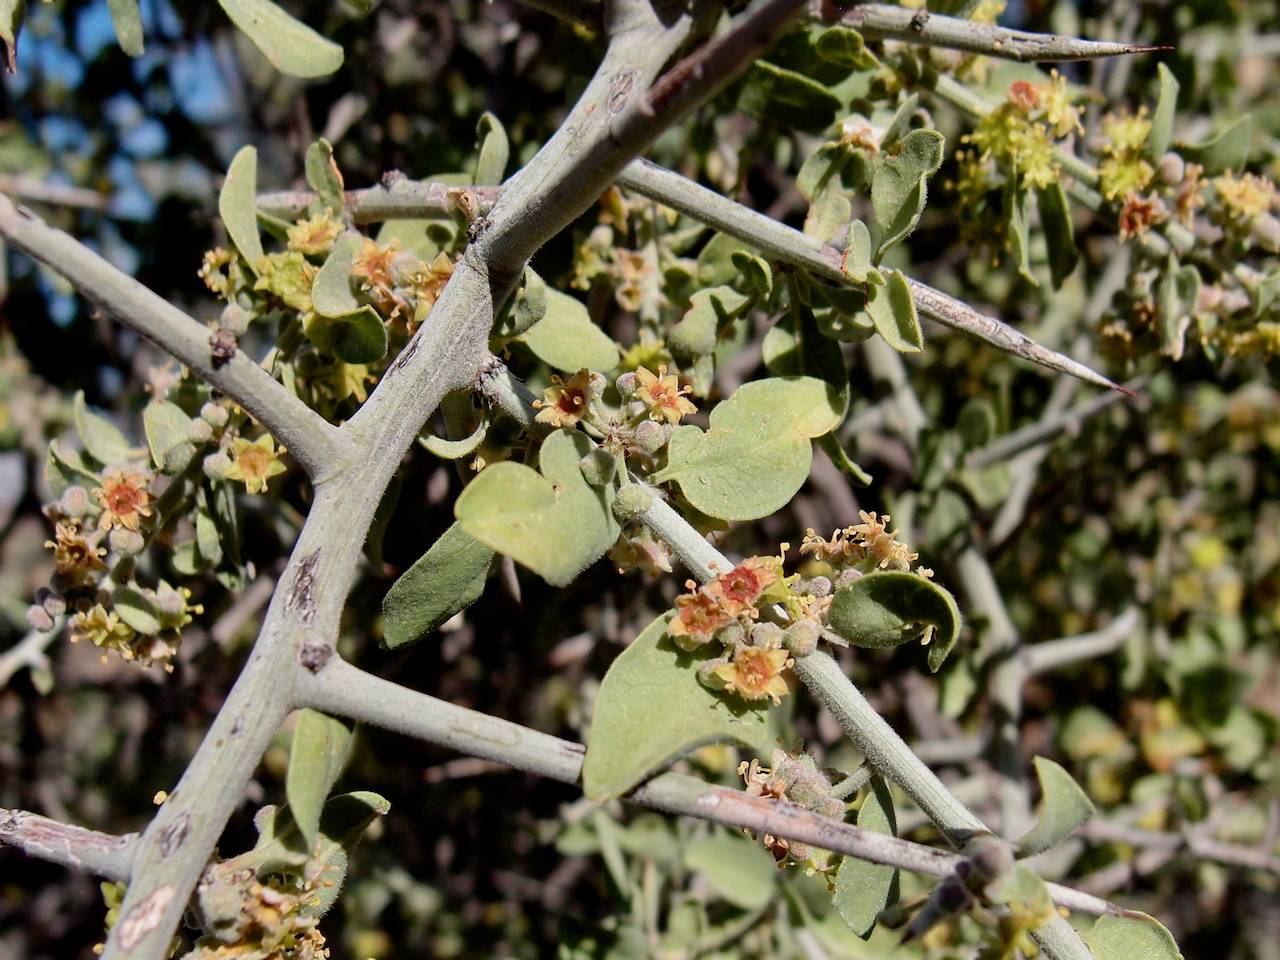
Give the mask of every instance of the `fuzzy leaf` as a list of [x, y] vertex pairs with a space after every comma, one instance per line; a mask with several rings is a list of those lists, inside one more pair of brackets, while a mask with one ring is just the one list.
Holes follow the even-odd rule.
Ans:
[[314, 849], [318, 839], [321, 815], [329, 793], [342, 771], [348, 757], [352, 733], [351, 725], [346, 721], [330, 717], [312, 709], [303, 709], [299, 714], [294, 728], [286, 777], [286, 794], [291, 812], [309, 850]]
[[579, 463], [593, 446], [585, 434], [561, 429], [546, 437], [539, 454], [540, 473], [523, 464], [506, 461], [488, 466], [466, 487], [455, 503], [455, 514], [463, 530], [474, 539], [517, 560], [555, 586], [564, 586], [612, 547], [620, 530], [611, 510], [614, 489], [593, 487], [584, 480]]
[[345, 193], [344, 181], [335, 161], [332, 145], [323, 138], [309, 145], [305, 159], [305, 171], [307, 182], [316, 193], [322, 205], [336, 215], [340, 216], [344, 213]]
[[207, 511], [203, 509], [197, 512], [195, 525], [196, 531], [195, 547], [199, 556], [211, 565], [215, 566], [220, 563], [223, 557], [223, 552], [217, 524], [213, 516]]
[[1030, 258], [1029, 219], [1027, 208], [1028, 192], [1020, 188], [1012, 178], [1006, 184], [1004, 191], [1004, 210], [1007, 220], [1007, 235], [1006, 242], [1010, 255], [1010, 259], [1017, 268], [1019, 275], [1032, 286], [1038, 286], [1038, 281], [1031, 269]]
[[17, 68], [17, 44], [19, 35], [26, 17], [26, 0], [0, 0], [0, 62], [9, 73], [15, 73]]
[[86, 451], [94, 460], [104, 465], [122, 464], [131, 458], [132, 450], [124, 434], [105, 418], [93, 413], [87, 408], [83, 391], [78, 391], [74, 398], [73, 415], [77, 432]]
[[667, 467], [650, 478], [656, 483], [676, 482], [693, 507], [713, 517], [726, 520], [747, 520], [767, 516], [787, 504], [808, 477], [812, 456], [811, 439], [826, 434], [843, 417], [843, 400], [832, 386], [814, 377], [761, 379], [744, 385], [711, 411], [708, 432], [691, 425], [677, 428], [668, 444]]
[[862, 35], [852, 28], [837, 25], [824, 30], [817, 38], [814, 44], [815, 51], [822, 60], [844, 67], [866, 70], [876, 66], [876, 57], [867, 50]]
[[85, 464], [79, 452], [65, 446], [55, 439], [49, 445], [44, 474], [52, 494], [59, 498], [69, 486], [78, 485], [90, 490], [99, 485], [100, 477]]
[[524, 333], [544, 317], [547, 311], [547, 287], [544, 280], [527, 265], [524, 272], [521, 285], [495, 318], [492, 335], [500, 340], [514, 338]]
[[837, 634], [856, 646], [886, 649], [917, 638], [930, 625], [936, 629], [932, 643], [952, 644], [958, 635], [961, 622], [960, 613], [952, 594], [930, 580], [904, 571], [879, 571], [865, 575], [836, 592], [830, 611], [829, 625]]
[[112, 608], [123, 622], [141, 634], [152, 636], [159, 634], [162, 629], [160, 611], [154, 602], [141, 592], [132, 588], [121, 586], [113, 590], [111, 601]]
[[574, 373], [583, 368], [595, 371], [609, 371], [618, 364], [619, 348], [609, 336], [591, 321], [586, 307], [576, 299], [552, 288], [546, 288], [545, 293], [545, 315], [525, 332], [522, 339], [539, 359], [561, 372]]
[[[853, 932], [865, 940], [874, 930], [878, 913], [898, 899], [898, 870], [893, 867], [869, 862], [846, 856], [839, 867], [833, 899], [833, 904], [843, 920]], [[882, 778], [874, 777], [871, 782], [872, 789], [860, 808], [856, 825], [861, 829], [891, 836], [896, 835], [896, 821], [891, 794]]]
[[680, 321], [675, 324], [670, 333], [669, 343], [674, 352], [682, 356], [701, 356], [712, 352], [716, 347], [718, 331], [750, 303], [751, 299], [728, 286], [723, 285], [697, 291], [690, 299], [689, 308]]
[[465, 532], [459, 523], [453, 523], [436, 541], [392, 586], [383, 600], [383, 644], [390, 649], [418, 640], [476, 601], [483, 592], [495, 550], [476, 541]]
[[1036, 825], [1016, 843], [1018, 855], [1022, 857], [1035, 855], [1053, 847], [1064, 840], [1088, 820], [1094, 812], [1093, 804], [1067, 771], [1054, 761], [1038, 756], [1033, 761], [1042, 792], [1041, 811]]
[[913, 93], [898, 106], [880, 138], [879, 147], [880, 151], [891, 151], [898, 142], [908, 130], [911, 120], [919, 106], [919, 93]]
[[1182, 955], [1170, 932], [1152, 917], [1132, 911], [1126, 911], [1126, 916], [1104, 916], [1099, 918], [1090, 930], [1081, 934], [1096, 960], [1182, 960]]
[[1144, 150], [1151, 159], [1158, 161], [1168, 148], [1171, 140], [1179, 89], [1179, 84], [1173, 74], [1164, 63], [1157, 63], [1159, 86], [1158, 98]]
[[906, 279], [902, 273], [895, 271], [887, 273], [887, 283], [878, 286], [873, 285], [866, 309], [874, 324], [876, 330], [892, 348], [900, 352], [911, 353], [922, 351], [923, 337], [914, 303]]
[[1075, 268], [1079, 259], [1074, 237], [1074, 230], [1068, 201], [1061, 181], [1055, 181], [1050, 187], [1038, 189], [1037, 202], [1046, 245], [1052, 285], [1057, 290]]
[[914, 228], [924, 209], [927, 193], [927, 180], [940, 167], [943, 157], [944, 139], [941, 133], [933, 130], [914, 130], [902, 138], [898, 155], [885, 158], [874, 176], [871, 192], [872, 203], [880, 235], [877, 252], [877, 261], [887, 249], [907, 236]]
[[755, 62], [747, 72], [737, 106], [740, 110], [789, 129], [818, 133], [831, 125], [842, 108], [841, 101], [817, 81], [801, 73], [761, 60]]
[[230, 239], [252, 272], [257, 273], [258, 264], [265, 254], [259, 233], [256, 209], [256, 178], [257, 152], [253, 146], [245, 146], [234, 157], [219, 195], [219, 214]]
[[273, 66], [285, 74], [301, 78], [315, 78], [333, 73], [342, 65], [344, 58], [342, 47], [328, 40], [269, 0], [218, 0], [221, 6], [233, 22], [258, 48]]
[[154, 464], [158, 470], [171, 474], [179, 473], [189, 465], [195, 449], [189, 438], [192, 420], [176, 403], [165, 401], [153, 401], [147, 405], [143, 412], [144, 431]]
[[716, 694], [697, 681], [696, 658], [677, 649], [666, 636], [667, 624], [675, 614], [668, 612], [652, 622], [611, 665], [597, 693], [583, 771], [584, 792], [588, 798], [600, 802], [625, 794], [651, 774], [696, 747], [709, 743], [735, 740], [766, 756], [773, 747], [774, 734], [764, 708], [748, 708], [743, 701]]
[[777, 867], [772, 857], [762, 846], [740, 835], [718, 830], [710, 836], [692, 842], [683, 849], [683, 860], [686, 867], [701, 874], [716, 895], [742, 910], [757, 910], [767, 906], [776, 889]]
[[822, 144], [804, 163], [797, 175], [796, 184], [797, 188], [810, 203], [832, 182], [839, 183], [839, 174], [849, 159], [848, 149], [842, 144], [837, 142], [828, 142]]
[[1183, 144], [1180, 151], [1185, 158], [1202, 165], [1207, 176], [1214, 176], [1229, 170], [1242, 171], [1248, 159], [1252, 130], [1252, 116], [1248, 113], [1231, 124], [1209, 140], [1196, 144]]
[[334, 796], [325, 803], [319, 825], [319, 838], [311, 860], [320, 867], [316, 872], [316, 895], [302, 911], [308, 916], [320, 918], [329, 910], [340, 895], [350, 855], [371, 823], [389, 812], [390, 803], [380, 795], [369, 791], [359, 791]]
[[434, 455], [443, 459], [456, 460], [470, 455], [479, 447], [488, 433], [489, 423], [488, 419], [482, 419], [470, 436], [453, 440], [441, 438], [429, 432], [425, 432], [419, 436], [419, 444]]
[[319, 348], [328, 351], [345, 362], [355, 364], [375, 362], [385, 356], [388, 346], [388, 334], [382, 319], [373, 308], [358, 301], [351, 288], [351, 270], [355, 255], [362, 241], [358, 235], [348, 232], [338, 240], [325, 263], [316, 274], [312, 290], [312, 300], [315, 312], [305, 323], [306, 336]]
[[139, 0], [108, 0], [108, 6], [118, 43], [123, 51], [130, 57], [140, 57], [144, 51], [143, 27], [141, 18]]
[[501, 122], [494, 114], [485, 111], [478, 120], [476, 132], [479, 144], [479, 153], [474, 178], [475, 185], [495, 185], [501, 183], [508, 163], [510, 150], [507, 134]]

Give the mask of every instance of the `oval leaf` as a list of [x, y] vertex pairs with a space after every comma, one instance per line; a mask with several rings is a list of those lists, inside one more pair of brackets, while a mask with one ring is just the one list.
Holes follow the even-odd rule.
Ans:
[[712, 835], [695, 841], [683, 848], [683, 859], [686, 867], [701, 874], [715, 893], [731, 904], [745, 910], [760, 910], [769, 903], [776, 888], [777, 867], [772, 857], [763, 847], [739, 835], [718, 831]]
[[601, 802], [625, 794], [651, 774], [693, 748], [713, 742], [734, 740], [767, 756], [775, 739], [766, 711], [720, 696], [703, 686], [696, 677], [697, 660], [674, 647], [666, 637], [666, 626], [675, 613], [668, 612], [651, 623], [611, 665], [597, 693], [583, 771], [584, 792], [588, 798]]
[[1047, 187], [1037, 191], [1037, 202], [1046, 244], [1053, 288], [1058, 289], [1074, 269], [1079, 259], [1074, 237], [1074, 229], [1067, 198], [1060, 179]]
[[143, 413], [144, 431], [154, 464], [162, 472], [173, 474], [179, 473], [189, 465], [195, 449], [189, 438], [192, 420], [177, 404], [166, 401], [155, 401], [148, 404]]
[[609, 371], [618, 364], [619, 348], [590, 318], [586, 307], [576, 299], [552, 288], [546, 288], [545, 293], [545, 312], [542, 318], [525, 332], [522, 339], [538, 358], [553, 368], [563, 372], [574, 373], [583, 368], [595, 371]]
[[812, 455], [811, 439], [823, 435], [837, 425], [843, 413], [844, 402], [836, 390], [821, 379], [806, 377], [770, 378], [745, 384], [711, 411], [708, 432], [691, 425], [678, 428], [669, 440], [667, 467], [650, 478], [654, 483], [677, 482], [688, 501], [701, 512], [723, 520], [749, 520], [769, 515], [787, 504], [808, 478]]
[[108, 6], [118, 42], [122, 50], [130, 57], [140, 57], [144, 51], [143, 28], [140, 11], [139, 0], [108, 0]]
[[483, 418], [470, 436], [453, 440], [441, 438], [428, 432], [420, 435], [419, 442], [422, 447], [442, 459], [456, 460], [471, 454], [479, 447], [487, 435], [490, 421]]
[[479, 153], [473, 182], [478, 185], [501, 184], [509, 158], [510, 149], [507, 134], [500, 120], [492, 113], [486, 112], [481, 115], [477, 125], [477, 136], [479, 144]]
[[1088, 797], [1067, 771], [1057, 763], [1037, 755], [1033, 761], [1042, 792], [1041, 810], [1037, 823], [1016, 845], [1019, 857], [1032, 856], [1054, 847], [1073, 833], [1093, 815], [1094, 807]]
[[931, 626], [937, 631], [931, 643], [954, 644], [961, 624], [960, 612], [952, 595], [937, 584], [915, 574], [897, 571], [881, 571], [867, 574], [836, 592], [830, 609], [829, 626], [840, 636], [854, 645], [872, 648], [889, 648], [919, 637], [923, 630]]
[[122, 621], [139, 633], [150, 636], [158, 635], [162, 629], [160, 610], [152, 600], [139, 591], [129, 587], [117, 587], [112, 594], [112, 607]]
[[1169, 68], [1163, 63], [1158, 63], [1157, 68], [1159, 87], [1157, 103], [1145, 146], [1146, 152], [1151, 159], [1158, 161], [1168, 148], [1171, 138], [1179, 86], [1178, 82]]
[[351, 729], [347, 722], [329, 717], [312, 709], [303, 709], [299, 715], [294, 729], [286, 778], [286, 792], [290, 810], [309, 850], [315, 849], [319, 834], [321, 816], [329, 793], [346, 763], [351, 737]]
[[269, 0], [219, 0], [221, 6], [233, 22], [257, 47], [274, 67], [288, 75], [301, 78], [313, 78], [331, 74], [343, 64], [344, 56], [342, 48], [299, 21]]
[[880, 234], [877, 257], [883, 256], [886, 250], [909, 234], [918, 221], [926, 203], [928, 178], [937, 171], [943, 159], [944, 139], [941, 133], [933, 130], [913, 130], [901, 139], [898, 154], [883, 160], [872, 181], [871, 198]]
[[392, 586], [383, 601], [383, 644], [390, 648], [416, 641], [477, 600], [483, 592], [494, 550], [471, 538], [458, 523], [454, 523], [441, 536]]
[[332, 145], [323, 138], [309, 145], [305, 159], [305, 173], [308, 184], [316, 193], [322, 205], [337, 216], [343, 216], [345, 196], [343, 178], [334, 158]]
[[87, 406], [83, 391], [78, 391], [74, 398], [73, 409], [73, 417], [77, 432], [86, 452], [95, 460], [104, 465], [120, 464], [130, 459], [133, 453], [124, 434], [108, 420], [90, 411]]
[[455, 514], [463, 530], [475, 540], [514, 558], [555, 586], [564, 586], [613, 546], [620, 530], [612, 512], [613, 487], [592, 487], [583, 477], [579, 462], [593, 449], [590, 439], [580, 433], [559, 429], [544, 440], [539, 457], [540, 473], [523, 464], [501, 462], [486, 468], [466, 487], [455, 503]]
[[245, 146], [234, 156], [219, 196], [219, 214], [232, 242], [255, 275], [259, 261], [264, 257], [264, 251], [259, 233], [256, 209], [256, 175], [257, 153], [253, 146]]
[[1091, 930], [1084, 932], [1082, 936], [1096, 960], [1182, 960], [1182, 955], [1170, 932], [1152, 917], [1133, 911], [1127, 911], [1125, 916], [1103, 916], [1097, 920]]
[[[864, 939], [868, 938], [874, 930], [878, 913], [898, 899], [898, 871], [894, 867], [867, 862], [847, 855], [839, 867], [833, 898], [833, 904], [843, 920], [855, 934]], [[890, 791], [881, 777], [873, 777], [870, 791], [858, 813], [857, 826], [862, 829], [891, 836], [896, 835], [896, 820]]]
[[887, 282], [882, 285], [872, 285], [866, 309], [871, 318], [878, 333], [897, 351], [906, 353], [921, 352], [923, 345], [923, 337], [914, 303], [906, 279], [902, 273], [895, 271], [887, 274]]

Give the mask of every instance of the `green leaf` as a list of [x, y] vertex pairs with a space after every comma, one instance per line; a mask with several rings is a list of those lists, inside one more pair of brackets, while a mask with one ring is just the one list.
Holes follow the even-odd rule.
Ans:
[[140, 11], [139, 0], [108, 0], [108, 5], [117, 39], [122, 50], [130, 57], [140, 57], [144, 51], [143, 28]]
[[79, 452], [65, 447], [56, 438], [50, 442], [46, 459], [44, 475], [54, 497], [61, 497], [67, 488], [77, 484], [89, 491], [100, 485], [101, 480], [97, 473], [85, 464]]
[[811, 203], [833, 182], [838, 184], [841, 171], [849, 159], [848, 149], [840, 142], [826, 142], [807, 158], [797, 175], [796, 186], [803, 196]]
[[[898, 900], [898, 870], [894, 867], [867, 862], [847, 855], [839, 866], [833, 898], [833, 904], [843, 920], [855, 934], [865, 939], [874, 931], [878, 913]], [[857, 817], [857, 826], [862, 829], [891, 836], [896, 835], [896, 821], [891, 794], [883, 779], [877, 776], [871, 779], [871, 791], [863, 802]]]
[[26, 17], [26, 0], [0, 0], [0, 62], [9, 73], [15, 73], [17, 68], [17, 40]]
[[738, 109], [786, 128], [818, 133], [831, 125], [842, 108], [841, 101], [818, 82], [798, 72], [761, 60], [754, 63], [747, 73], [738, 101]]
[[333, 73], [343, 64], [344, 56], [341, 46], [329, 41], [269, 0], [218, 0], [221, 6], [233, 22], [258, 48], [273, 66], [287, 75], [302, 78], [315, 78]]
[[421, 639], [460, 611], [474, 603], [483, 594], [494, 550], [469, 536], [459, 523], [453, 523], [436, 541], [392, 586], [383, 600], [383, 644], [390, 649]]
[[692, 842], [682, 849], [685, 867], [702, 875], [713, 892], [722, 899], [743, 910], [758, 910], [764, 908], [771, 900], [776, 889], [777, 867], [772, 856], [760, 845], [738, 834], [717, 831], [711, 835]]
[[863, 468], [850, 457], [834, 432], [823, 435], [818, 439], [818, 443], [837, 468], [850, 477], [853, 482], [866, 487], [873, 481], [873, 477]]
[[1019, 274], [1025, 281], [1033, 286], [1038, 286], [1038, 281], [1031, 269], [1030, 260], [1029, 221], [1027, 206], [1028, 191], [1020, 188], [1016, 180], [1010, 178], [1006, 183], [1003, 193], [1004, 199], [1004, 210], [1007, 220], [1007, 233], [1006, 244]]
[[681, 319], [672, 328], [667, 342], [678, 356], [700, 356], [713, 352], [717, 343], [717, 335], [722, 325], [728, 323], [750, 304], [750, 298], [728, 286], [723, 285], [697, 291], [690, 299], [689, 308]]
[[1148, 157], [1157, 162], [1167, 150], [1171, 140], [1179, 89], [1179, 84], [1173, 74], [1164, 63], [1157, 63], [1159, 89], [1157, 103], [1152, 119], [1145, 147]]
[[1033, 761], [1042, 792], [1041, 811], [1036, 825], [1016, 843], [1019, 857], [1032, 856], [1054, 847], [1073, 833], [1091, 817], [1094, 811], [1092, 802], [1066, 770], [1053, 761], [1037, 756]]
[[593, 488], [583, 477], [580, 462], [593, 446], [583, 433], [559, 429], [544, 439], [539, 456], [540, 473], [523, 464], [504, 461], [485, 468], [464, 490], [455, 503], [455, 514], [463, 530], [475, 540], [514, 558], [555, 586], [564, 586], [607, 551], [620, 533], [611, 508], [615, 493], [611, 487]]
[[1074, 230], [1069, 204], [1061, 181], [1055, 181], [1050, 187], [1038, 189], [1037, 198], [1042, 228], [1044, 233], [1052, 284], [1055, 290], [1060, 288], [1065, 280], [1075, 269], [1079, 258], [1074, 236]]
[[705, 744], [734, 740], [766, 756], [773, 747], [774, 735], [764, 708], [748, 708], [742, 700], [721, 696], [706, 688], [697, 678], [698, 659], [677, 649], [666, 637], [666, 627], [675, 614], [670, 611], [653, 621], [611, 665], [597, 693], [583, 771], [584, 792], [589, 799], [602, 802], [626, 793], [650, 775], [692, 749]]
[[773, 273], [768, 261], [753, 253], [743, 250], [732, 251], [731, 259], [740, 274], [748, 293], [754, 296], [767, 297], [773, 292]]
[[251, 270], [256, 274], [259, 261], [265, 256], [259, 232], [256, 210], [256, 180], [257, 152], [253, 146], [244, 146], [233, 159], [219, 196], [219, 213], [229, 237]]
[[866, 70], [875, 66], [878, 60], [867, 50], [862, 35], [852, 28], [841, 26], [832, 26], [819, 34], [813, 47], [821, 59], [847, 68]]
[[199, 556], [213, 566], [217, 566], [223, 558], [223, 553], [218, 526], [214, 518], [207, 510], [201, 509], [196, 514], [195, 526], [196, 530], [196, 537], [195, 546]]
[[871, 196], [880, 236], [877, 251], [877, 260], [882, 257], [887, 249], [907, 236], [915, 227], [923, 211], [927, 195], [927, 180], [940, 166], [943, 158], [944, 140], [942, 133], [932, 130], [913, 130], [903, 138], [897, 155], [885, 158], [873, 178]]
[[952, 595], [934, 582], [912, 573], [900, 571], [877, 571], [863, 576], [836, 592], [830, 609], [829, 626], [840, 636], [855, 646], [874, 648], [893, 647], [917, 638], [931, 626], [936, 631], [931, 643], [953, 644], [959, 632], [961, 621], [960, 612]]
[[102, 465], [114, 465], [121, 464], [131, 459], [133, 452], [124, 434], [105, 418], [93, 413], [87, 408], [83, 391], [77, 391], [73, 404], [73, 417], [77, 432], [88, 455]]
[[891, 151], [900, 139], [908, 130], [911, 120], [919, 105], [919, 93], [913, 93], [898, 106], [880, 138], [879, 147], [880, 151]]
[[358, 301], [351, 287], [351, 271], [355, 255], [363, 240], [356, 233], [345, 233], [337, 242], [313, 281], [312, 300], [315, 313], [305, 321], [305, 334], [315, 345], [348, 363], [358, 364], [375, 362], [385, 356], [389, 341], [385, 324], [373, 308]]
[[175, 475], [186, 469], [195, 453], [195, 448], [188, 436], [193, 421], [176, 403], [160, 400], [150, 402], [143, 411], [144, 431], [154, 464], [159, 471]]
[[1127, 911], [1125, 916], [1105, 916], [1098, 918], [1091, 930], [1081, 933], [1095, 960], [1182, 960], [1182, 955], [1170, 932], [1154, 918], [1134, 911]]
[[496, 317], [492, 332], [494, 337], [503, 340], [516, 337], [524, 333], [544, 317], [547, 311], [547, 287], [544, 280], [526, 265], [520, 286]]
[[443, 459], [456, 460], [474, 453], [486, 437], [489, 427], [489, 422], [486, 417], [477, 425], [472, 434], [467, 437], [453, 440], [441, 438], [429, 432], [422, 433], [418, 438], [421, 446], [436, 456]]
[[843, 404], [837, 391], [820, 379], [810, 377], [764, 379], [745, 384], [712, 410], [707, 433], [692, 425], [680, 427], [669, 438], [667, 467], [650, 478], [655, 483], [676, 482], [691, 505], [712, 517], [727, 520], [748, 520], [766, 516], [785, 506], [808, 478], [812, 455], [810, 440], [829, 432], [843, 416]]
[[872, 320], [876, 330], [886, 342], [896, 350], [905, 353], [920, 352], [923, 346], [923, 337], [914, 303], [905, 276], [898, 271], [887, 272], [887, 284], [871, 287], [866, 309]]
[[501, 183], [508, 163], [510, 150], [507, 134], [501, 122], [494, 114], [485, 111], [478, 121], [476, 131], [479, 144], [479, 153], [474, 178], [475, 185], [495, 185]]
[[1229, 170], [1242, 171], [1247, 163], [1252, 133], [1252, 117], [1247, 113], [1209, 140], [1196, 144], [1183, 144], [1179, 150], [1185, 158], [1202, 165], [1207, 176], [1214, 176]]
[[334, 158], [332, 145], [323, 138], [309, 145], [305, 159], [305, 171], [307, 182], [316, 193], [322, 205], [337, 216], [343, 216], [345, 203], [345, 187], [343, 178]]
[[536, 357], [561, 372], [574, 373], [583, 368], [595, 371], [609, 371], [617, 365], [619, 357], [619, 347], [607, 334], [592, 322], [585, 306], [576, 299], [552, 288], [546, 288], [545, 293], [546, 310], [544, 316], [524, 333], [523, 340]]
[[379, 794], [367, 791], [357, 791], [332, 797], [325, 803], [319, 825], [319, 840], [310, 861], [320, 869], [312, 868], [316, 879], [316, 896], [302, 910], [308, 917], [323, 917], [340, 895], [350, 855], [371, 823], [389, 812], [390, 803]]
[[129, 587], [121, 586], [112, 591], [111, 604], [112, 608], [123, 622], [141, 634], [152, 636], [159, 634], [163, 628], [160, 611], [154, 601], [140, 591]]
[[883, 275], [872, 264], [873, 250], [870, 233], [865, 223], [860, 220], [855, 220], [850, 225], [843, 264], [842, 271], [853, 283], [861, 285], [884, 283]]
[[286, 794], [291, 812], [309, 850], [314, 849], [318, 840], [321, 815], [330, 790], [340, 775], [348, 757], [352, 734], [351, 726], [347, 721], [333, 718], [311, 709], [302, 709], [299, 714], [294, 728], [286, 777]]
[[822, 191], [811, 204], [806, 216], [803, 229], [804, 234], [825, 244], [834, 244], [838, 236], [853, 217], [851, 198], [843, 192], [832, 189]]

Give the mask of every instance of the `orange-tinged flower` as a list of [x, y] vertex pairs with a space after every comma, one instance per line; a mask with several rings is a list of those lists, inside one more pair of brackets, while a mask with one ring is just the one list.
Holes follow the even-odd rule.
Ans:
[[94, 573], [105, 570], [106, 566], [101, 559], [106, 551], [82, 533], [75, 523], [58, 522], [55, 528], [55, 538], [45, 542], [45, 546], [53, 548], [55, 564], [58, 571], [76, 585], [82, 585], [91, 579]]
[[683, 416], [696, 412], [697, 407], [684, 396], [692, 391], [690, 387], [679, 387], [678, 376], [665, 374], [668, 368], [664, 365], [659, 365], [657, 375], [642, 366], [635, 371], [638, 384], [634, 395], [643, 402], [648, 410], [650, 418], [654, 420], [666, 420], [673, 424], [678, 424]]
[[226, 479], [239, 480], [243, 482], [248, 493], [266, 492], [270, 478], [284, 473], [286, 469], [278, 456], [286, 451], [284, 447], [277, 449], [270, 434], [264, 434], [255, 441], [251, 442], [239, 437], [233, 443], [234, 462], [224, 475]]
[[1125, 197], [1118, 220], [1121, 238], [1126, 239], [1135, 236], [1141, 236], [1154, 225], [1164, 221], [1167, 217], [1164, 205], [1158, 197], [1152, 194], [1144, 198], [1135, 193], [1129, 193]]
[[539, 422], [547, 423], [556, 428], [575, 426], [587, 411], [589, 401], [590, 371], [584, 368], [575, 373], [567, 383], [557, 375], [551, 376], [551, 385], [545, 389], [543, 399], [534, 401], [534, 405], [539, 411], [535, 418]]
[[719, 600], [722, 607], [732, 616], [738, 616], [752, 609], [766, 588], [778, 580], [778, 560], [772, 557], [751, 557], [729, 572], [718, 577], [707, 586], [707, 591]]
[[92, 492], [103, 509], [98, 526], [104, 530], [121, 527], [137, 532], [142, 518], [150, 516], [151, 497], [148, 489], [150, 478], [146, 473], [132, 468], [111, 468], [103, 475], [102, 486]]
[[454, 263], [443, 250], [435, 258], [430, 265], [416, 275], [414, 281], [414, 294], [417, 301], [415, 316], [418, 321], [424, 318], [439, 297], [454, 271]]
[[1010, 86], [1008, 92], [1009, 101], [1020, 110], [1026, 113], [1032, 112], [1039, 106], [1040, 96], [1037, 86], [1027, 81], [1015, 81]]
[[668, 624], [667, 632], [683, 649], [691, 649], [710, 641], [717, 631], [731, 623], [734, 618], [721, 605], [717, 597], [704, 589], [677, 597], [675, 604], [678, 615]]
[[352, 263], [351, 275], [363, 279], [365, 288], [380, 286], [390, 288], [394, 284], [392, 262], [397, 252], [396, 245], [393, 241], [385, 247], [379, 246], [373, 239], [365, 238]]
[[316, 255], [328, 252], [343, 230], [343, 224], [327, 211], [291, 226], [287, 229], [288, 249], [308, 255]]
[[785, 649], [765, 649], [749, 646], [741, 646], [736, 650], [731, 662], [722, 664], [715, 669], [714, 673], [724, 684], [727, 691], [736, 693], [749, 700], [759, 700], [767, 697], [777, 704], [789, 691], [782, 672], [795, 664]]

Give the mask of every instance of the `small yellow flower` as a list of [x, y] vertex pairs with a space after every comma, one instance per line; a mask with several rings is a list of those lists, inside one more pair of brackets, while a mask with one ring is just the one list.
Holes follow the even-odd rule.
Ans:
[[100, 648], [117, 651], [126, 659], [132, 659], [134, 655], [131, 644], [135, 634], [134, 630], [126, 624], [122, 623], [116, 613], [110, 612], [101, 604], [96, 604], [87, 611], [75, 614], [69, 622], [69, 637], [72, 643], [85, 640]]
[[1280, 194], [1273, 183], [1266, 178], [1247, 173], [1239, 177], [1228, 173], [1217, 177], [1212, 181], [1217, 200], [1221, 203], [1227, 219], [1246, 224], [1269, 212], [1280, 200]]
[[373, 240], [367, 237], [363, 240], [361, 248], [353, 260], [351, 275], [362, 279], [366, 289], [376, 286], [391, 288], [394, 284], [392, 262], [397, 252], [397, 244], [393, 241], [384, 247], [379, 245]]
[[205, 253], [198, 275], [212, 293], [227, 300], [231, 292], [230, 268], [236, 258], [235, 254], [220, 246]]
[[1055, 137], [1062, 138], [1073, 132], [1083, 134], [1084, 130], [1081, 120], [1082, 108], [1072, 105], [1067, 88], [1067, 80], [1056, 70], [1051, 70], [1049, 85], [1040, 87], [1041, 99], [1045, 120], [1049, 125]]
[[55, 538], [45, 542], [45, 546], [53, 548], [55, 564], [58, 572], [66, 577], [75, 585], [81, 585], [92, 579], [94, 573], [105, 571], [106, 566], [100, 558], [105, 555], [106, 550], [98, 546], [96, 540], [84, 536], [75, 523], [59, 522], [55, 528]]
[[312, 293], [317, 267], [305, 259], [302, 253], [292, 250], [284, 252], [266, 255], [257, 262], [259, 276], [254, 285], [254, 290], [266, 290], [293, 309], [304, 313], [313, 310]]
[[327, 253], [341, 234], [343, 229], [342, 223], [326, 211], [308, 219], [299, 222], [287, 228], [288, 249], [307, 255], [317, 255]]
[[789, 691], [783, 672], [795, 664], [785, 649], [762, 649], [758, 647], [743, 645], [736, 650], [731, 662], [719, 665], [714, 671], [715, 676], [723, 682], [728, 692], [735, 692], [749, 700], [759, 700], [767, 697], [777, 704]]
[[276, 449], [273, 439], [270, 434], [264, 434], [252, 442], [237, 437], [233, 445], [234, 462], [224, 475], [226, 479], [243, 481], [249, 494], [265, 492], [270, 478], [284, 473], [287, 469], [279, 459], [279, 455], [285, 452], [285, 448]]
[[590, 373], [586, 368], [575, 373], [567, 383], [557, 375], [551, 376], [551, 385], [544, 390], [543, 400], [535, 400], [533, 404], [539, 411], [535, 418], [539, 422], [550, 424], [553, 428], [570, 427], [576, 425], [587, 411], [589, 401]]
[[441, 250], [429, 266], [419, 272], [414, 279], [413, 290], [416, 303], [414, 315], [415, 322], [420, 323], [427, 315], [443, 291], [454, 271], [454, 263], [447, 254]]
[[151, 477], [144, 472], [131, 468], [117, 468], [110, 469], [104, 474], [101, 487], [94, 489], [93, 494], [103, 510], [98, 526], [104, 530], [121, 527], [134, 531], [138, 531], [141, 520], [151, 514], [150, 508], [151, 496], [148, 489]]
[[684, 396], [692, 391], [690, 387], [679, 387], [678, 376], [666, 374], [667, 368], [665, 364], [659, 366], [657, 376], [643, 366], [635, 370], [638, 384], [634, 395], [643, 402], [649, 412], [649, 417], [654, 420], [665, 420], [673, 424], [678, 424], [683, 416], [697, 412], [697, 407]]

